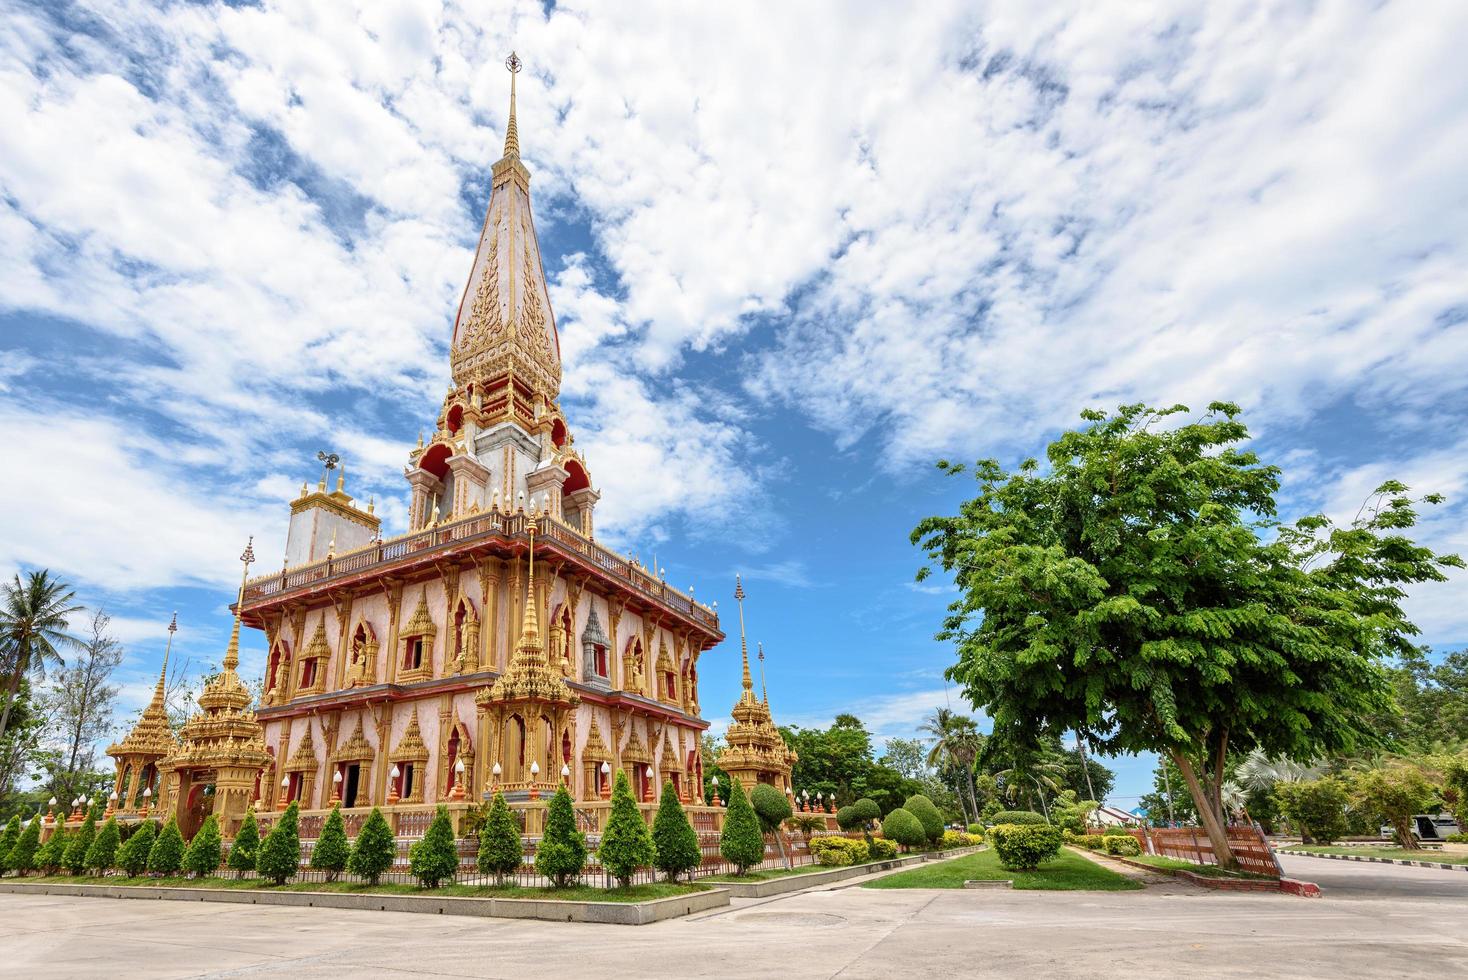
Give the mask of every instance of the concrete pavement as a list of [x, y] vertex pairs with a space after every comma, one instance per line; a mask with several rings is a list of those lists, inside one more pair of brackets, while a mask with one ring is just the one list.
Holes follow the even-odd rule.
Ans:
[[73, 977], [100, 973], [154, 978], [234, 975], [310, 977], [372, 976], [395, 977], [771, 977], [790, 978], [1013, 977], [1260, 976], [1356, 978], [1468, 975], [1468, 883], [1457, 893], [1441, 893], [1439, 882], [1399, 883], [1365, 879], [1326, 882], [1330, 873], [1391, 873], [1391, 867], [1299, 859], [1287, 863], [1288, 873], [1321, 879], [1327, 897], [1309, 900], [1285, 896], [1221, 893], [1174, 885], [1120, 893], [835, 889], [735, 904], [726, 912], [638, 927], [436, 917], [399, 913], [0, 895], [0, 976]]

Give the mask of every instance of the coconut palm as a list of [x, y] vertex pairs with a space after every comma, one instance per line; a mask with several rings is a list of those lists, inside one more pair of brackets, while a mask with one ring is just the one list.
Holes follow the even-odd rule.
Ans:
[[7, 673], [3, 709], [0, 713], [0, 738], [6, 733], [12, 706], [23, 677], [30, 672], [43, 677], [47, 665], [65, 666], [58, 647], [82, 648], [82, 641], [67, 631], [70, 617], [84, 609], [74, 602], [75, 595], [70, 586], [51, 577], [46, 569], [29, 574], [23, 583], [18, 573], [11, 582], [0, 587], [0, 659]]
[[1272, 760], [1262, 749], [1255, 748], [1245, 758], [1236, 769], [1236, 779], [1243, 786], [1251, 790], [1267, 790], [1278, 782], [1291, 783], [1313, 780], [1325, 774], [1325, 766], [1301, 763], [1284, 756]]
[[983, 739], [973, 719], [956, 713], [947, 708], [939, 708], [918, 730], [931, 738], [932, 742], [926, 762], [930, 766], [936, 768], [946, 761], [964, 772], [965, 787], [961, 785], [959, 796], [962, 804], [964, 787], [968, 791], [969, 805], [964, 806], [966, 818], [971, 806], [973, 816], [971, 822], [979, 820], [973, 771], [975, 761], [983, 747]]

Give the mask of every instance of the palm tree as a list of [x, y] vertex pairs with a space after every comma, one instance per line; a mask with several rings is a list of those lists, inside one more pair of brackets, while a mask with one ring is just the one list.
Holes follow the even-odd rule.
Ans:
[[1045, 790], [1049, 789], [1053, 797], [1061, 791], [1061, 781], [1065, 774], [1065, 767], [1058, 763], [1039, 761], [1029, 758], [1021, 758], [1010, 768], [998, 771], [995, 775], [1004, 785], [1007, 798], [1012, 801], [1018, 798], [1022, 790], [1028, 796], [1029, 790], [1023, 781], [1027, 779], [1035, 785], [1043, 812], [1048, 823], [1049, 819], [1048, 805], [1045, 799]]
[[67, 631], [69, 617], [83, 609], [79, 604], [74, 604], [75, 594], [69, 585], [51, 578], [47, 569], [30, 573], [23, 584], [18, 573], [12, 582], [0, 587], [0, 657], [8, 671], [3, 710], [0, 714], [0, 737], [4, 736], [13, 704], [22, 679], [30, 671], [42, 677], [48, 663], [65, 666], [57, 647], [82, 648], [82, 641]]
[[1322, 765], [1308, 765], [1283, 756], [1272, 760], [1261, 748], [1254, 748], [1239, 765], [1236, 772], [1237, 781], [1249, 790], [1265, 790], [1280, 782], [1290, 783], [1308, 781], [1324, 775], [1325, 769]]
[[[983, 739], [973, 719], [958, 714], [947, 708], [937, 708], [931, 718], [918, 729], [933, 740], [926, 762], [936, 769], [944, 760], [959, 768], [964, 774], [973, 816], [968, 820], [969, 806], [964, 806], [966, 822], [978, 822], [978, 811], [973, 771], [975, 761], [982, 749]], [[961, 805], [965, 786], [961, 784], [959, 794]]]

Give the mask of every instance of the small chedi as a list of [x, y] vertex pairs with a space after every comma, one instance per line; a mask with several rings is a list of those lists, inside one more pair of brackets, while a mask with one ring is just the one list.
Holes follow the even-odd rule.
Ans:
[[[109, 750], [119, 772], [110, 808], [126, 817], [175, 815], [187, 839], [211, 812], [229, 837], [252, 808], [263, 826], [294, 800], [302, 807], [301, 833], [312, 837], [327, 809], [340, 804], [352, 833], [372, 806], [383, 807], [400, 836], [423, 832], [439, 803], [458, 817], [497, 790], [525, 814], [527, 833], [537, 832], [542, 799], [566, 784], [575, 800], [581, 829], [598, 830], [606, 819], [613, 773], [626, 770], [638, 800], [650, 809], [670, 783], [700, 830], [717, 830], [722, 810], [705, 804], [698, 660], [723, 639], [716, 610], [667, 585], [660, 574], [597, 543], [594, 516], [599, 494], [558, 402], [561, 374], [559, 342], [531, 210], [530, 173], [520, 158], [512, 55], [510, 109], [503, 156], [494, 166], [486, 219], [453, 328], [450, 352], [451, 381], [432, 429], [407, 455], [408, 530], [384, 540], [372, 502], [361, 508], [348, 491], [340, 458], [323, 452], [324, 474], [291, 503], [283, 569], [251, 579], [249, 549], [222, 671], [207, 682], [196, 713], [175, 737], [167, 722], [164, 677], [134, 730]], [[770, 782], [789, 793], [792, 762], [764, 701], [753, 696], [739, 585], [744, 685], [720, 764], [741, 783]], [[263, 630], [268, 651], [259, 706], [237, 674], [241, 626]]]

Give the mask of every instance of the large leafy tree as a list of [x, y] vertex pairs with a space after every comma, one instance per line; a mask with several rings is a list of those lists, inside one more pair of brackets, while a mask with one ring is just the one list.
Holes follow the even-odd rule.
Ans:
[[0, 662], [5, 670], [3, 704], [0, 710], [0, 737], [7, 731], [12, 707], [23, 678], [31, 672], [41, 676], [48, 665], [65, 666], [59, 648], [80, 648], [83, 642], [69, 631], [69, 618], [82, 610], [70, 586], [50, 577], [49, 571], [41, 570], [29, 574], [24, 582], [16, 575], [11, 582], [0, 586]]
[[1229, 755], [1261, 748], [1270, 755], [1309, 758], [1348, 750], [1377, 737], [1366, 721], [1391, 703], [1382, 658], [1409, 650], [1416, 630], [1402, 609], [1406, 586], [1445, 579], [1445, 568], [1463, 566], [1457, 556], [1437, 554], [1408, 537], [1418, 517], [1402, 484], [1386, 482], [1346, 527], [1318, 514], [1287, 525], [1275, 520], [1280, 471], [1240, 446], [1249, 436], [1236, 405], [1215, 402], [1200, 420], [1180, 422], [1185, 407], [1124, 406], [1114, 414], [1086, 411], [1087, 427], [1063, 434], [1047, 448], [1048, 470], [1030, 459], [1011, 474], [992, 459], [976, 464], [979, 493], [955, 514], [922, 520], [912, 537], [960, 586], [940, 636], [956, 641], [959, 661], [948, 672], [993, 719], [995, 735], [1017, 741], [1035, 731], [1080, 730], [1105, 753], [1157, 751], [1175, 762], [1222, 865], [1237, 865], [1226, 838], [1223, 793]]

